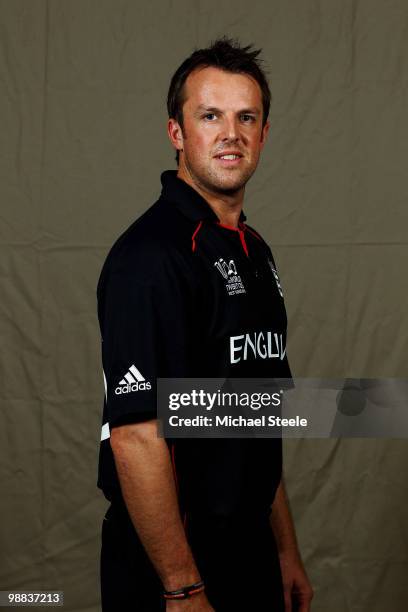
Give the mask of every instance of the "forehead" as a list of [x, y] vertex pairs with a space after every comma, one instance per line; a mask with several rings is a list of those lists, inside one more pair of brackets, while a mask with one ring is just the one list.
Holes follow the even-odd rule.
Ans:
[[193, 110], [198, 106], [202, 105], [220, 108], [231, 107], [243, 108], [252, 107], [257, 107], [262, 110], [262, 95], [260, 87], [256, 80], [247, 74], [238, 74], [229, 72], [213, 67], [205, 67], [194, 70], [187, 78], [184, 87], [184, 110], [188, 109]]

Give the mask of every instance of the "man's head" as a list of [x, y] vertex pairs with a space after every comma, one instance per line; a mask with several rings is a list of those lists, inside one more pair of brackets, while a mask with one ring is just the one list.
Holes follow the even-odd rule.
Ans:
[[[251, 50], [251, 46], [241, 47], [235, 42], [223, 37], [206, 49], [197, 50], [184, 61], [172, 77], [167, 102], [169, 118], [168, 131], [171, 142], [176, 149], [179, 169], [193, 178], [195, 182], [210, 191], [225, 192], [234, 192], [244, 187], [256, 168], [269, 126], [268, 117], [271, 97], [266, 77], [257, 58], [261, 50]], [[238, 155], [233, 159], [221, 159], [223, 154]]]

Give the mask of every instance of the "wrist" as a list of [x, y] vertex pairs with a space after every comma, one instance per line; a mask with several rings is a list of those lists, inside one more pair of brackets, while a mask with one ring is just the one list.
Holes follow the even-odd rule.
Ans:
[[173, 590], [164, 590], [163, 595], [166, 600], [171, 601], [178, 601], [188, 599], [192, 597], [196, 597], [204, 593], [205, 588], [204, 581], [201, 580], [191, 584], [185, 585], [177, 589]]
[[299, 549], [296, 547], [286, 547], [278, 551], [279, 558], [281, 562], [286, 563], [291, 563], [302, 564], [302, 561]]
[[181, 570], [173, 572], [165, 576], [162, 580], [163, 587], [165, 591], [172, 591], [183, 587], [184, 586], [197, 583], [201, 581], [201, 577], [197, 569], [190, 569], [188, 570]]
[[287, 534], [278, 532], [272, 528], [277, 549], [279, 556], [293, 557], [300, 556], [299, 548], [298, 546], [297, 539], [294, 534]]

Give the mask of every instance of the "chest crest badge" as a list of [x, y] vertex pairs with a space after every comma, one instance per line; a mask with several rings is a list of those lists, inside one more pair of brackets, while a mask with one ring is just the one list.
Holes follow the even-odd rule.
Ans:
[[223, 258], [219, 258], [214, 264], [217, 269], [223, 278], [225, 282], [225, 287], [228, 295], [236, 295], [246, 293], [244, 285], [240, 276], [237, 271], [236, 265], [233, 259], [232, 259], [227, 262]]

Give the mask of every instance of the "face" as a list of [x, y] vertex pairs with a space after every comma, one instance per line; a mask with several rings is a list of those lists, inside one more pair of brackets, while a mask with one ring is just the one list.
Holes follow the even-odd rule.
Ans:
[[262, 113], [263, 109], [261, 90], [257, 82], [250, 75], [229, 73], [213, 67], [196, 69], [188, 77], [184, 86], [183, 131], [175, 119], [170, 119], [168, 126], [169, 135], [173, 145], [180, 151], [179, 174], [187, 173], [195, 183], [210, 191], [217, 193], [236, 192], [243, 188], [255, 170], [269, 129], [269, 122], [262, 129]]

